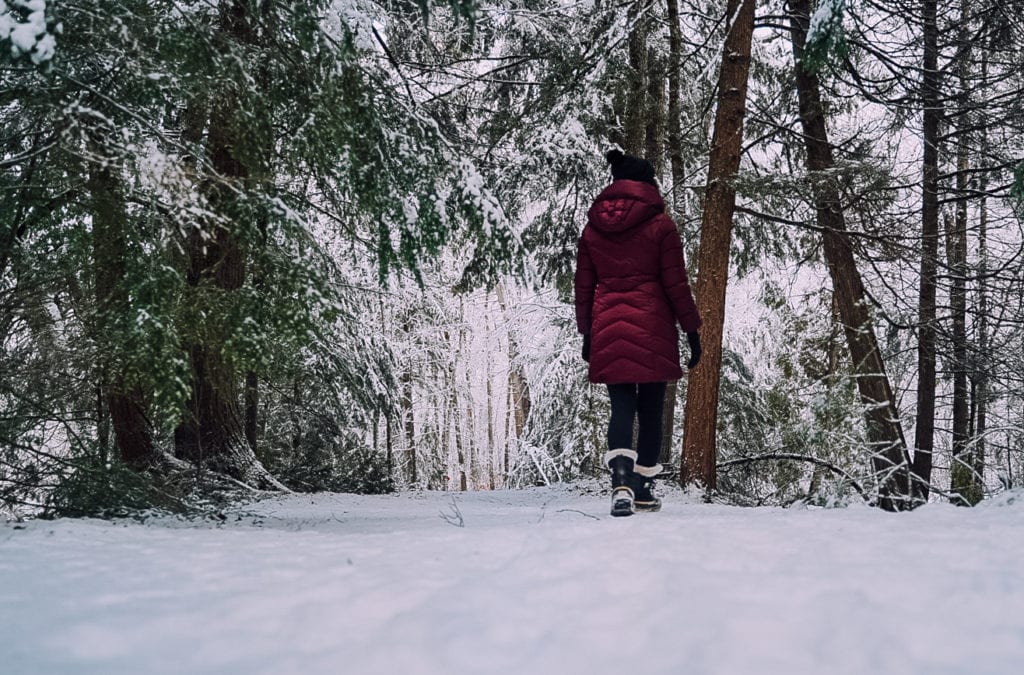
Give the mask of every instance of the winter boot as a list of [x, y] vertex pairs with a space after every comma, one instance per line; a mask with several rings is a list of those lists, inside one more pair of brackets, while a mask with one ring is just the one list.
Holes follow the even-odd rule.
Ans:
[[654, 493], [654, 478], [663, 470], [661, 463], [650, 467], [635, 464], [631, 478], [634, 495], [634, 507], [635, 511], [657, 512], [661, 507], [661, 501]]
[[608, 452], [604, 459], [611, 472], [612, 488], [612, 497], [611, 516], [631, 516], [634, 511], [633, 470], [637, 453], [630, 449], [615, 449]]

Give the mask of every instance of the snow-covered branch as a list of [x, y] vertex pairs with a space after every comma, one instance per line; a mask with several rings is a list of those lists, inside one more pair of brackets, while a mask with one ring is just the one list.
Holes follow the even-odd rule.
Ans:
[[0, 46], [9, 41], [11, 58], [15, 60], [28, 57], [35, 66], [49, 61], [54, 57], [56, 49], [56, 35], [62, 31], [61, 25], [55, 23], [48, 9], [46, 0], [0, 0]]

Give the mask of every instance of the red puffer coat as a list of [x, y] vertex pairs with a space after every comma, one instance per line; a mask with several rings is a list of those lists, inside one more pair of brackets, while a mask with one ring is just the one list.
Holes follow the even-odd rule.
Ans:
[[680, 324], [685, 332], [697, 331], [702, 323], [688, 282], [681, 242], [674, 223], [664, 212], [665, 204], [656, 187], [643, 182], [619, 179], [602, 191], [589, 211], [587, 224], [579, 241], [575, 282], [575, 305], [578, 331], [591, 334], [589, 378], [592, 383], [639, 383], [675, 380], [682, 377], [676, 323]]

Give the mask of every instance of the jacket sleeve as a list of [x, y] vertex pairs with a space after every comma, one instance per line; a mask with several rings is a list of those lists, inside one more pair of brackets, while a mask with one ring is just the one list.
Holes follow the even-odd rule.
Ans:
[[666, 231], [661, 241], [660, 256], [660, 278], [676, 318], [685, 333], [696, 332], [702, 323], [688, 280], [681, 240], [674, 224], [670, 219], [666, 217]]
[[578, 331], [584, 334], [591, 332], [594, 293], [597, 281], [593, 262], [583, 237], [581, 236], [578, 243], [577, 260], [574, 282], [575, 308]]

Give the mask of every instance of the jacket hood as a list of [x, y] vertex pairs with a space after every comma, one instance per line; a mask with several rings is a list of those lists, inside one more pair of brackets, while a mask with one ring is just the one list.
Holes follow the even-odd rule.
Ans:
[[600, 231], [607, 233], [623, 232], [641, 225], [665, 210], [665, 203], [656, 187], [647, 183], [631, 180], [616, 180], [604, 189], [596, 198], [588, 213], [588, 224]]

